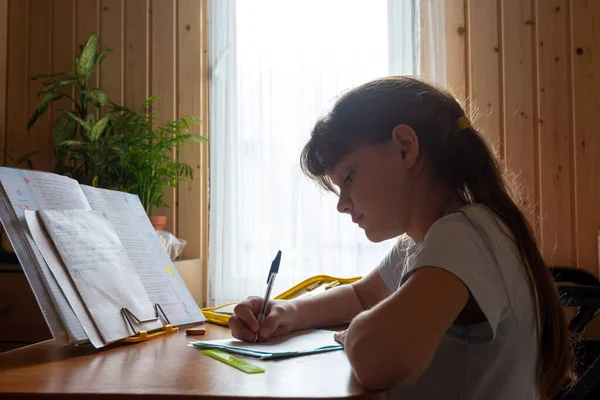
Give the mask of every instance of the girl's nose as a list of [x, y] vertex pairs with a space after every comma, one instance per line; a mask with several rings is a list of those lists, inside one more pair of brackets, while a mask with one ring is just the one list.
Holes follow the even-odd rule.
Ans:
[[338, 212], [343, 213], [351, 213], [351, 212], [353, 208], [352, 202], [350, 198], [341, 194], [340, 195], [337, 205], [337, 208]]

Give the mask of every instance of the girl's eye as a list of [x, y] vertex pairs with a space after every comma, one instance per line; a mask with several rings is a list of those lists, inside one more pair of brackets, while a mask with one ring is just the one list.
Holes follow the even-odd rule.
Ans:
[[353, 178], [353, 171], [350, 171], [344, 178], [344, 183], [347, 184], [351, 183]]

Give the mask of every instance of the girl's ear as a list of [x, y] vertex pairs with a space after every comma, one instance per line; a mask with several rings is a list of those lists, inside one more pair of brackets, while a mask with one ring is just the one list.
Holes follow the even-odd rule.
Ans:
[[408, 125], [404, 124], [400, 124], [395, 126], [392, 132], [392, 143], [402, 160], [406, 169], [410, 169], [414, 167], [417, 162], [420, 151], [418, 138], [414, 130]]

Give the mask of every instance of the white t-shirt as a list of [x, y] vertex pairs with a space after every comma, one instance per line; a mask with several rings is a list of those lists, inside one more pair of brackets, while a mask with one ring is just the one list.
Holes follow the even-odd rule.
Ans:
[[537, 346], [532, 301], [519, 254], [504, 224], [484, 205], [467, 205], [459, 212], [444, 216], [432, 224], [421, 244], [406, 246], [401, 239], [379, 266], [380, 275], [390, 289], [395, 290], [407, 279], [412, 272], [421, 267], [437, 267], [451, 272], [465, 284], [484, 315], [487, 321], [479, 324], [467, 326], [452, 325], [443, 338], [429, 367], [414, 385], [408, 388], [392, 388], [389, 392], [389, 398], [408, 400], [416, 399], [423, 400], [436, 399], [459, 400], [531, 400], [537, 398], [536, 376]]

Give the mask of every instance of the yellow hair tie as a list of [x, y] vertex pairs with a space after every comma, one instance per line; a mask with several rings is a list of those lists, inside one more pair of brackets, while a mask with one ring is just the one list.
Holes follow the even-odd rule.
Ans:
[[471, 123], [467, 117], [463, 115], [464, 116], [459, 117], [457, 121], [457, 124], [459, 132], [461, 132], [466, 129], [472, 128], [472, 127]]

